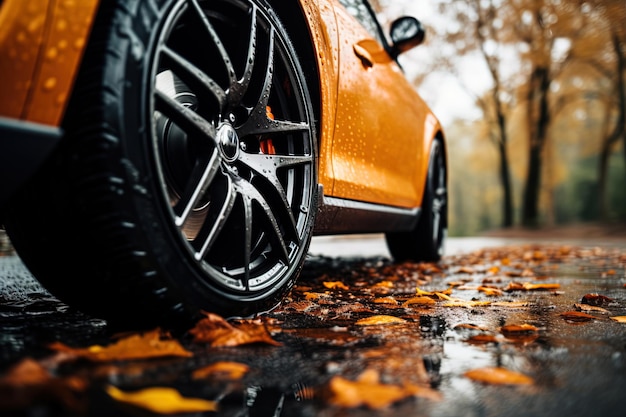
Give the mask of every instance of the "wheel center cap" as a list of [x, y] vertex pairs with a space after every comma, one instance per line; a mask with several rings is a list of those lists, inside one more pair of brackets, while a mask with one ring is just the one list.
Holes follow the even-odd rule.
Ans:
[[219, 127], [217, 133], [217, 137], [221, 153], [224, 159], [228, 162], [233, 162], [237, 159], [239, 152], [239, 139], [237, 134], [234, 128], [230, 124], [226, 123]]

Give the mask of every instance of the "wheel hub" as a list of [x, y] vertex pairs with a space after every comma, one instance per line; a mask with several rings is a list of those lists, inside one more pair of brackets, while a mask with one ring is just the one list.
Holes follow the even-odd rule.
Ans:
[[217, 134], [217, 138], [219, 145], [220, 152], [225, 161], [231, 163], [238, 159], [239, 151], [239, 138], [234, 128], [228, 123], [223, 123], [218, 129]]

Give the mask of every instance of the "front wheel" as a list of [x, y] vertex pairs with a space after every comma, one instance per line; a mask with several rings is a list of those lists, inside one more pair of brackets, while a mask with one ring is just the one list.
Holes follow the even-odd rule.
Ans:
[[386, 239], [388, 248], [394, 259], [398, 261], [410, 260], [419, 261], [438, 261], [443, 255], [448, 223], [447, 214], [447, 176], [445, 154], [442, 142], [438, 140], [434, 140], [431, 145], [428, 172], [419, 220], [415, 228], [406, 232], [386, 233]]
[[95, 315], [128, 323], [169, 323], [204, 309], [228, 316], [248, 316], [274, 307], [293, 284], [301, 268], [309, 246], [316, 209], [316, 136], [311, 101], [302, 70], [284, 26], [264, 0], [170, 0], [157, 7], [153, 1], [136, 0], [131, 7], [122, 0], [102, 3], [64, 126], [68, 134], [56, 156], [39, 178], [14, 202], [7, 225], [17, 250], [38, 279], [61, 299]]

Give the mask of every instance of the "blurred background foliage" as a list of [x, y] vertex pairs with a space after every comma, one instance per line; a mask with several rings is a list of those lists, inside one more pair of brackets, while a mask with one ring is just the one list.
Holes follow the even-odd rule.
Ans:
[[461, 236], [501, 227], [535, 227], [587, 222], [626, 222], [626, 5], [623, 0], [371, 0], [385, 25], [401, 15], [413, 15], [422, 21], [428, 31], [425, 44], [402, 56], [401, 63], [419, 91], [432, 106], [444, 125], [448, 142], [451, 235]]

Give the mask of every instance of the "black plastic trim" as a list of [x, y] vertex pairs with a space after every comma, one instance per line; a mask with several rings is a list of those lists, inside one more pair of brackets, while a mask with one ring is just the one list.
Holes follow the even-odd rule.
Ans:
[[394, 232], [412, 230], [417, 223], [421, 212], [421, 207], [409, 209], [345, 199], [323, 196], [317, 215], [314, 231], [314, 235], [326, 235], [337, 234]]
[[0, 117], [0, 211], [13, 195], [39, 168], [57, 145], [62, 137], [62, 130], [58, 128], [24, 121]]

